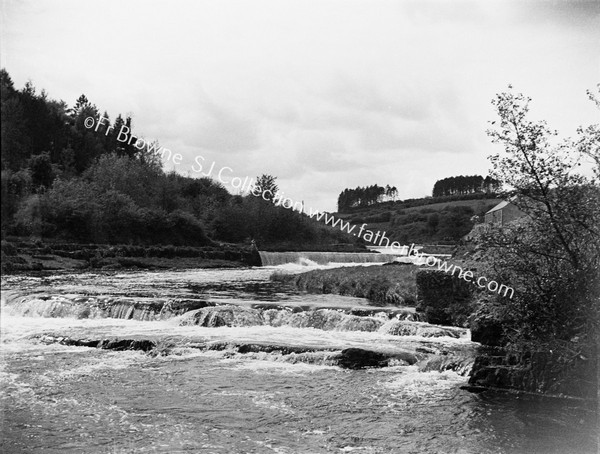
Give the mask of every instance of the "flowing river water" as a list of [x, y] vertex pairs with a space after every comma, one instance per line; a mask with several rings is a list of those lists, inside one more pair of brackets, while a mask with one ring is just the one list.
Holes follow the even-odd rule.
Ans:
[[[297, 272], [309, 268], [286, 265], [259, 268], [198, 270], [170, 272], [124, 272], [2, 277], [0, 393], [1, 448], [4, 453], [473, 453], [596, 453], [596, 415], [593, 405], [580, 401], [496, 392], [472, 393], [464, 389], [477, 347], [466, 330], [423, 324], [412, 308], [374, 308], [362, 299], [329, 295], [307, 295], [268, 279], [273, 272]], [[349, 366], [346, 349], [363, 349], [380, 356], [382, 367], [357, 369]]]

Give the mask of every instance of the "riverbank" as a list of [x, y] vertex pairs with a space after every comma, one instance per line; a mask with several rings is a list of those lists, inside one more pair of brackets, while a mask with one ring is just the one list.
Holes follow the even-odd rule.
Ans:
[[[89, 244], [34, 240], [28, 238], [10, 237], [6, 240], [2, 240], [2, 274], [11, 274], [15, 273], [90, 270], [96, 269], [109, 270], [129, 269], [168, 270], [199, 268], [227, 268], [263, 265], [256, 249], [248, 245], [227, 243], [213, 243], [207, 246], [138, 245]], [[276, 252], [301, 252], [305, 251], [322, 252], [363, 253], [369, 252], [365, 247], [342, 243], [328, 245], [303, 243], [294, 245], [280, 242], [262, 245], [260, 250]]]
[[365, 298], [375, 305], [385, 305], [390, 304], [402, 306], [415, 306], [417, 293], [416, 284], [416, 274], [419, 267], [409, 264], [390, 263], [385, 265], [377, 266], [366, 266], [349, 267], [320, 270], [314, 270], [296, 275], [276, 273], [272, 275], [270, 279], [287, 282], [295, 285], [298, 289], [309, 293], [324, 294], [335, 294], [354, 297]]
[[159, 269], [170, 270], [196, 268], [233, 268], [260, 264], [260, 259], [252, 248], [233, 245], [222, 245], [198, 247], [110, 245], [48, 242], [20, 240], [7, 241], [3, 239], [1, 251], [2, 274], [88, 270]]
[[565, 343], [550, 346], [532, 343], [528, 349], [517, 349], [507, 346], [502, 321], [490, 317], [489, 310], [485, 302], [485, 293], [457, 278], [440, 271], [424, 269], [411, 265], [388, 264], [379, 266], [316, 270], [292, 276], [275, 274], [270, 279], [285, 281], [308, 293], [323, 294], [335, 294], [366, 298], [375, 304], [400, 304], [415, 307], [418, 319], [432, 324], [466, 328], [470, 330], [472, 341], [479, 342], [481, 346], [468, 383], [475, 388], [490, 389], [502, 389], [593, 400], [598, 398], [598, 378], [596, 374], [599, 351], [592, 346], [584, 347], [578, 339]]

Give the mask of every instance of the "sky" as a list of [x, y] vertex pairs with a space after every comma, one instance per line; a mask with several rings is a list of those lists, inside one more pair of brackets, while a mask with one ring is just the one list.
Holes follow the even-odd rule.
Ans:
[[75, 0], [1, 0], [0, 64], [8, 71], [18, 89], [30, 79], [38, 90], [45, 89], [51, 98], [65, 100], [71, 107], [81, 94], [114, 119], [119, 113], [133, 117], [134, 133], [184, 156], [181, 163], [165, 162], [165, 169], [200, 177], [194, 162], [203, 162], [205, 171], [214, 162], [213, 176], [224, 167], [224, 180], [273, 174], [285, 196], [319, 210], [335, 211], [338, 194], [344, 189], [376, 184], [396, 186], [400, 199], [429, 196], [436, 180], [450, 176], [479, 174], [485, 176], [490, 168], [487, 156], [500, 150], [485, 133], [496, 116], [490, 103], [495, 94], [506, 90], [508, 85], [532, 98], [532, 118], [544, 119], [564, 136], [574, 136], [577, 126], [600, 122], [599, 113], [585, 94], [600, 82], [600, 0], [591, 1], [309, 0], [216, 0], [210, 1], [106, 0], [102, 2]]

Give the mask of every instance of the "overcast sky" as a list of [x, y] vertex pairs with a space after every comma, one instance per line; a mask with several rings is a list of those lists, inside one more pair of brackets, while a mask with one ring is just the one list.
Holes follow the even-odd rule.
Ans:
[[120, 0], [96, 1], [66, 0], [2, 1], [1, 66], [7, 69], [19, 89], [30, 79], [37, 88], [72, 105], [81, 93], [113, 118], [119, 113], [132, 115], [135, 132], [185, 156], [181, 165], [167, 164], [183, 173], [190, 172], [196, 155], [217, 163], [215, 168], [230, 167], [238, 177], [274, 174], [285, 194], [319, 210], [334, 210], [338, 195], [344, 188], [376, 184], [397, 186], [401, 199], [430, 195], [435, 180], [459, 174], [488, 174], [487, 156], [496, 150], [484, 132], [494, 115], [489, 101], [509, 84], [534, 99], [532, 112], [565, 135], [574, 135], [577, 125], [598, 122], [598, 113], [584, 92], [600, 82], [600, 1], [482, 1], [274, 0], [154, 1]]

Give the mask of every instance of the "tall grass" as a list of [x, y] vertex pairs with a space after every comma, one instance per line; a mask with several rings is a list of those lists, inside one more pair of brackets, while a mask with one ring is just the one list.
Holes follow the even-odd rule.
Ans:
[[281, 280], [293, 283], [298, 289], [312, 293], [335, 294], [365, 298], [377, 305], [416, 306], [416, 274], [418, 267], [411, 265], [383, 265], [381, 266], [368, 266], [348, 267], [324, 270], [315, 270], [297, 275], [285, 275], [275, 274], [271, 276], [271, 280]]

